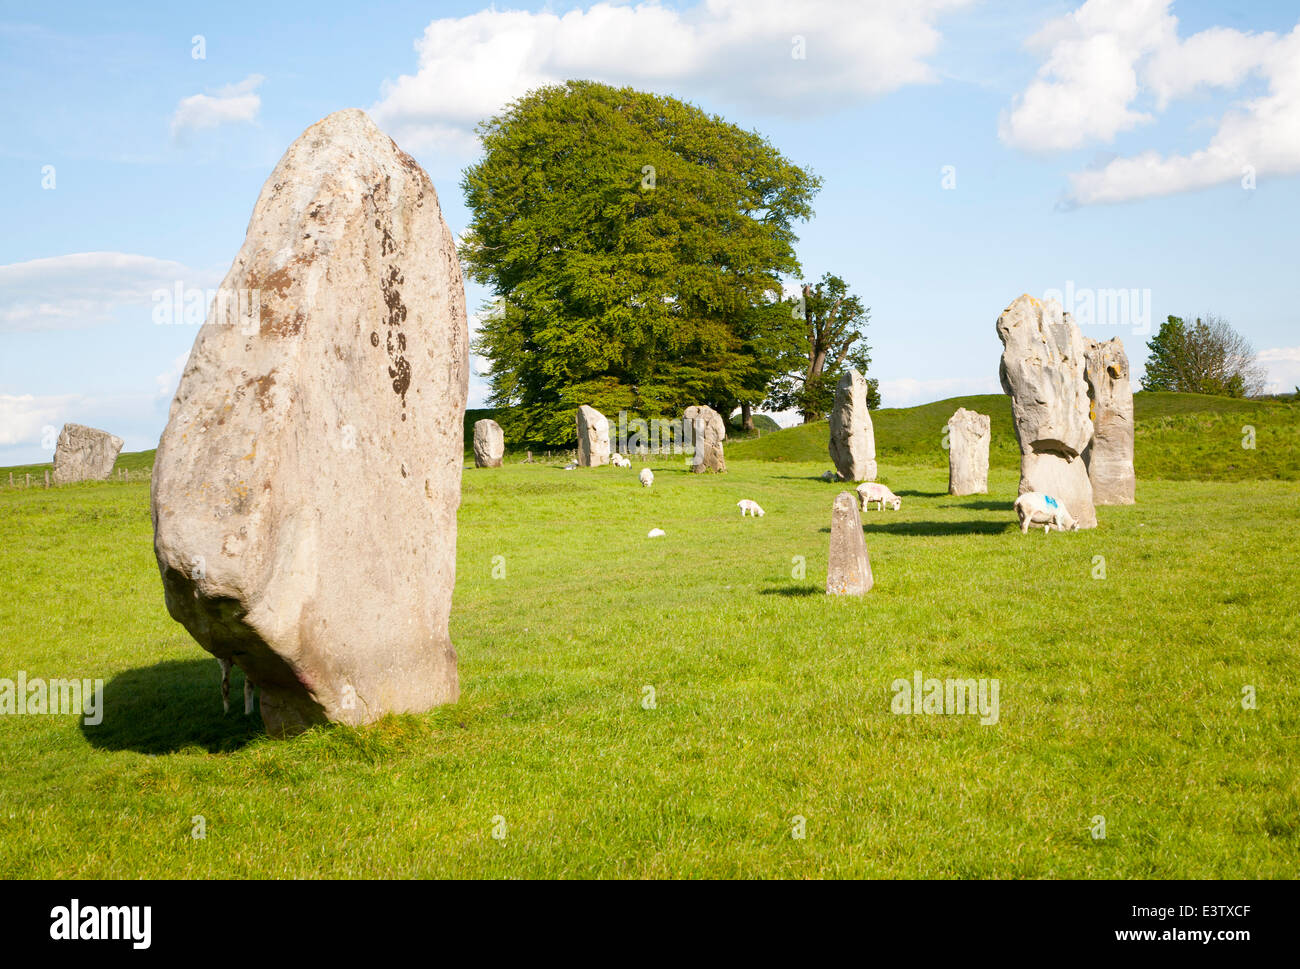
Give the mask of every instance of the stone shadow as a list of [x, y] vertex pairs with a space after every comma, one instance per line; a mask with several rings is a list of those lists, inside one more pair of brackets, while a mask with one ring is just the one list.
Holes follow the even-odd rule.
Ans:
[[799, 586], [787, 586], [768, 588], [759, 591], [761, 595], [778, 595], [786, 597], [803, 597], [821, 594], [825, 592], [825, 588], [813, 585], [803, 585]]
[[231, 675], [231, 713], [223, 714], [220, 691], [220, 668], [214, 657], [206, 660], [171, 661], [125, 671], [104, 684], [102, 722], [96, 725], [81, 724], [82, 733], [91, 746], [105, 750], [129, 750], [154, 755], [173, 753], [188, 747], [199, 747], [211, 753], [237, 750], [265, 732], [255, 701], [253, 714], [243, 715], [243, 674], [236, 668]]

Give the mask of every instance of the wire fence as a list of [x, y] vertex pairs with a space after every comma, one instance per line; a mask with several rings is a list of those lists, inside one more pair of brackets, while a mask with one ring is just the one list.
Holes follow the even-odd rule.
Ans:
[[[56, 487], [50, 468], [28, 472], [8, 471], [0, 481], [0, 490], [23, 490], [33, 488], [47, 488]], [[114, 470], [107, 479], [94, 479], [126, 483], [152, 480], [152, 468], [138, 469], [127, 469], [123, 468]]]

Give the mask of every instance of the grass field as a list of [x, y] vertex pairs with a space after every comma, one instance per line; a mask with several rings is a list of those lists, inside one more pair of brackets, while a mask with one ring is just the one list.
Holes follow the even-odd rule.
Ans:
[[[460, 654], [461, 702], [421, 716], [391, 717], [368, 729], [320, 728], [285, 743], [263, 737], [258, 719], [221, 715], [217, 666], [166, 613], [151, 545], [147, 481], [0, 491], [0, 676], [104, 678], [105, 722], [93, 728], [70, 716], [0, 716], [0, 875], [49, 877], [488, 876], [1295, 877], [1300, 859], [1299, 491], [1292, 481], [1215, 482], [1140, 480], [1137, 507], [1101, 508], [1096, 531], [1021, 535], [1010, 511], [1015, 472], [995, 466], [989, 496], [950, 497], [936, 461], [883, 461], [881, 475], [904, 499], [901, 512], [869, 512], [864, 524], [877, 585], [863, 600], [824, 596], [830, 504], [839, 487], [816, 480], [828, 461], [747, 460], [741, 452], [782, 438], [776, 434], [731, 446], [726, 476], [689, 476], [678, 462], [657, 463], [655, 487], [640, 489], [632, 471], [515, 465], [465, 473], [451, 636]], [[891, 684], [921, 670], [926, 678], [997, 678], [999, 718], [891, 714]], [[742, 521], [734, 503], [753, 497], [768, 515]], [[1243, 709], [1243, 687], [1253, 687], [1258, 705]], [[1105, 817], [1105, 839], [1090, 832]]]

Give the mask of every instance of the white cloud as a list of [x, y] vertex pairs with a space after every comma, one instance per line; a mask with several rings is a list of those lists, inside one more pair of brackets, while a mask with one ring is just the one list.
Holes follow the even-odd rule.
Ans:
[[181, 377], [190, 355], [190, 350], [186, 350], [173, 359], [167, 370], [155, 377], [156, 389], [155, 399], [161, 402], [170, 402], [175, 395]]
[[189, 288], [213, 285], [209, 277], [177, 262], [133, 254], [113, 252], [88, 252], [38, 259], [0, 266], [0, 331], [72, 329], [109, 322], [122, 307], [147, 307], [155, 290], [172, 288], [179, 281]]
[[[0, 394], [0, 446], [9, 446], [19, 444], [43, 445], [50, 436], [49, 429], [53, 427], [55, 436], [66, 420], [69, 413], [81, 398], [75, 395], [37, 397], [32, 395], [10, 395]], [[51, 455], [53, 451], [53, 441], [48, 441]]]
[[199, 94], [184, 98], [179, 102], [171, 120], [171, 130], [174, 137], [186, 130], [195, 130], [214, 127], [224, 123], [252, 121], [256, 118], [262, 102], [256, 91], [264, 79], [262, 75], [252, 74], [240, 82], [220, 88], [215, 95]]
[[1265, 368], [1267, 372], [1265, 391], [1269, 393], [1290, 393], [1300, 384], [1300, 346], [1295, 347], [1266, 349], [1257, 354], [1256, 362]]
[[1001, 120], [999, 132], [1004, 143], [1030, 151], [1061, 151], [1114, 140], [1118, 135], [1151, 123], [1173, 101], [1211, 86], [1233, 91], [1255, 75], [1267, 83], [1267, 94], [1237, 103], [1220, 121], [1216, 132], [1204, 148], [1184, 154], [1164, 155], [1153, 150], [1114, 159], [1097, 168], [1071, 174], [1069, 200], [1078, 204], [1110, 203], [1173, 194], [1236, 180], [1300, 172], [1300, 26], [1284, 37], [1213, 27], [1180, 40], [1177, 19], [1170, 10], [1172, 0], [1089, 0], [1073, 12], [1050, 22], [1029, 44], [1047, 52], [1038, 74]]
[[[775, 111], [824, 110], [840, 98], [869, 96], [936, 79], [925, 59], [936, 51], [941, 36], [934, 25], [943, 12], [967, 4], [970, 0], [817, 0], [795, 5], [783, 0], [705, 0], [680, 11], [651, 1], [632, 5], [601, 3], [563, 13], [485, 10], [464, 17], [433, 20], [416, 43], [418, 71], [385, 83], [371, 114], [400, 143], [414, 150], [434, 149], [462, 157], [475, 151], [474, 124], [502, 111], [509, 101], [538, 86], [578, 78], [661, 89], [669, 84], [680, 95], [709, 94]], [[794, 58], [796, 38], [802, 38], [806, 57]]]

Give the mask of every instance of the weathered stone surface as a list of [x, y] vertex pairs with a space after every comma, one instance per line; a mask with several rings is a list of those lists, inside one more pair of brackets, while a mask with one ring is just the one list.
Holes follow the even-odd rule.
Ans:
[[1037, 490], [1062, 500], [1082, 529], [1097, 526], [1091, 486], [1082, 456], [1093, 435], [1086, 379], [1084, 339], [1072, 319], [1055, 300], [1041, 301], [1024, 294], [1007, 307], [997, 321], [997, 331], [1004, 345], [1000, 368], [1001, 387], [1011, 396], [1013, 417], [1022, 455], [1019, 494]]
[[504, 434], [499, 424], [491, 419], [482, 419], [475, 422], [473, 430], [473, 446], [476, 467], [483, 468], [501, 467], [503, 463], [504, 447]]
[[874, 480], [877, 475], [874, 430], [867, 403], [867, 381], [855, 370], [851, 369], [841, 377], [837, 385], [834, 404], [830, 416], [830, 432], [829, 445], [830, 455], [842, 480], [849, 481]]
[[837, 595], [863, 595], [872, 588], [873, 578], [863, 532], [858, 502], [853, 492], [843, 491], [838, 494], [833, 505], [827, 585], [827, 593]]
[[1121, 340], [1117, 337], [1103, 343], [1085, 338], [1086, 365], [1085, 372], [1091, 400], [1091, 416], [1095, 430], [1094, 439], [1083, 455], [1086, 464], [1096, 504], [1134, 504], [1136, 483], [1134, 463], [1134, 411], [1129, 363]]
[[225, 291], [257, 291], [257, 315], [232, 325], [214, 317], [200, 329], [181, 380], [157, 454], [151, 488], [155, 547], [169, 610], [210, 653], [236, 662], [261, 690], [261, 714], [272, 735], [291, 734], [319, 720], [366, 723], [388, 712], [417, 712], [458, 698], [458, 677], [448, 620], [455, 575], [456, 515], [460, 499], [468, 352], [463, 283], [453, 242], [428, 175], [358, 110], [346, 110], [315, 123], [289, 148], [260, 192], [243, 246], [222, 285]]
[[610, 457], [609, 424], [605, 416], [588, 405], [581, 405], [575, 415], [578, 445], [577, 450], [577, 465], [587, 467], [607, 465]]
[[691, 460], [691, 471], [697, 473], [726, 471], [723, 443], [726, 437], [725, 422], [720, 414], [708, 406], [701, 405], [686, 408], [684, 414], [684, 423], [690, 427], [691, 441], [693, 445], [693, 454]]
[[68, 484], [86, 480], [104, 480], [110, 477], [117, 457], [123, 445], [122, 439], [104, 431], [73, 423], [64, 424], [58, 438], [53, 463], [53, 483], [57, 485]]
[[949, 462], [950, 478], [949, 493], [953, 495], [967, 495], [988, 493], [987, 482], [991, 433], [990, 417], [964, 408], [959, 408], [948, 422]]

